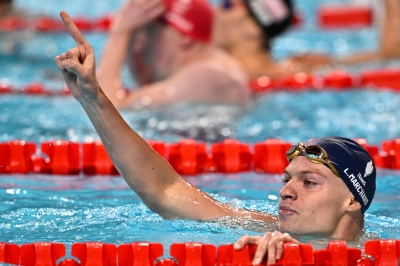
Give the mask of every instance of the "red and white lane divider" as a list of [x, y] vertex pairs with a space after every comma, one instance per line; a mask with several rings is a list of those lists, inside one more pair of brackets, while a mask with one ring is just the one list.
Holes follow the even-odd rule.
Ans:
[[[286, 152], [293, 144], [277, 139], [270, 139], [251, 145], [247, 143], [242, 143], [234, 139], [228, 139], [220, 143], [206, 144], [190, 139], [186, 139], [176, 143], [168, 144], [164, 142], [147, 140], [148, 144], [165, 159], [169, 162], [172, 167], [181, 175], [194, 175], [211, 172], [226, 173], [236, 173], [252, 171], [262, 173], [282, 174], [287, 165]], [[36, 148], [36, 143], [22, 140], [14, 140], [0, 143], [0, 174], [25, 174], [34, 173], [68, 175], [77, 175], [81, 173], [85, 175], [118, 175], [117, 171], [109, 157], [101, 141], [97, 141], [80, 143], [63, 140], [45, 141], [40, 144], [40, 149]], [[400, 169], [400, 139], [382, 141], [381, 147], [369, 145], [365, 139], [354, 139], [368, 151], [378, 168], [395, 169]]]
[[42, 84], [38, 82], [33, 82], [24, 86], [17, 88], [7, 83], [1, 83], [0, 81], [0, 95], [13, 94], [21, 95], [52, 96], [67, 96], [71, 95], [70, 91], [69, 90], [65, 85], [62, 90], [51, 89], [47, 88]]
[[[0, 31], [7, 32], [19, 31], [24, 30], [32, 30], [40, 32], [68, 32], [65, 26], [60, 19], [54, 17], [46, 16], [36, 18], [30, 18], [12, 17], [4, 18], [0, 20]], [[84, 16], [80, 16], [73, 19], [78, 28], [82, 31], [89, 32], [105, 32], [109, 30], [110, 25], [112, 21], [112, 15], [106, 15], [101, 17], [93, 19]]]
[[326, 30], [330, 29], [345, 28], [345, 29], [354, 28], [367, 27], [372, 25], [374, 21], [374, 12], [370, 6], [362, 5], [320, 5], [317, 10], [317, 25], [321, 28]]
[[364, 70], [357, 74], [353, 74], [342, 70], [333, 71], [322, 76], [315, 76], [311, 74], [300, 73], [280, 80], [274, 80], [268, 77], [261, 77], [255, 80], [250, 83], [250, 89], [255, 93], [282, 90], [296, 91], [309, 90], [319, 90], [317, 91], [332, 90], [342, 91], [360, 88], [369, 88], [377, 90], [391, 90], [396, 92], [400, 91], [400, 68], [392, 68], [388, 69]]
[[[90, 242], [72, 243], [70, 253], [74, 258], [66, 258], [66, 247], [64, 243], [42, 242], [37, 242], [19, 245], [10, 243], [0, 242], [0, 263], [30, 266], [41, 265], [64, 266], [85, 266], [89, 265], [104, 266], [121, 266], [136, 265], [169, 266], [187, 265], [210, 266], [250, 266], [258, 245], [253, 244], [247, 245], [241, 250], [235, 250], [232, 244], [223, 244], [218, 246], [196, 242], [174, 243], [170, 246], [170, 258], [161, 258], [165, 252], [161, 243], [135, 242], [118, 245], [100, 242]], [[398, 266], [400, 259], [400, 241], [393, 239], [369, 240], [364, 244], [364, 256], [361, 249], [348, 247], [344, 240], [334, 240], [329, 242], [326, 249], [313, 250], [311, 244], [284, 243], [284, 249], [282, 258], [278, 260], [274, 266], [316, 266], [333, 265], [356, 266]], [[267, 265], [265, 257], [259, 266]]]

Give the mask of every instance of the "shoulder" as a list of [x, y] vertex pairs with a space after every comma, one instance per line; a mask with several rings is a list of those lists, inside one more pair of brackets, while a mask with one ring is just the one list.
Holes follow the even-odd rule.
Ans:
[[233, 62], [226, 62], [222, 61], [218, 58], [209, 58], [207, 59], [199, 60], [186, 65], [176, 72], [174, 76], [181, 78], [188, 78], [193, 81], [195, 80], [201, 83], [214, 84], [217, 86], [232, 86], [247, 87], [248, 83], [248, 78], [244, 70]]

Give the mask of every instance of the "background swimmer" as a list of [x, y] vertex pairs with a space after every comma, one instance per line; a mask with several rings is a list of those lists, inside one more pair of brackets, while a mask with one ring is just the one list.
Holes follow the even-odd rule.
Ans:
[[355, 64], [369, 61], [386, 60], [400, 57], [400, 52], [398, 48], [400, 41], [400, 27], [397, 20], [400, 16], [400, 2], [396, 0], [385, 0], [380, 3], [385, 6], [381, 34], [380, 47], [377, 51], [360, 53], [342, 58], [335, 58], [325, 54], [317, 53], [309, 53], [293, 56], [279, 62], [275, 60], [271, 54], [271, 44], [276, 36], [282, 33], [290, 27], [293, 14], [293, 0], [225, 0], [222, 5], [215, 7], [216, 16], [213, 36], [215, 44], [221, 46], [241, 62], [251, 79], [256, 79], [261, 76], [267, 76], [271, 78], [280, 78], [293, 75], [300, 72], [310, 73], [319, 70], [323, 67], [332, 66], [339, 66], [343, 64]]
[[150, 209], [166, 218], [185, 218], [199, 220], [209, 220], [225, 216], [240, 217], [267, 222], [279, 222], [279, 229], [285, 233], [268, 233], [263, 237], [242, 237], [236, 246], [240, 248], [246, 243], [260, 243], [254, 263], [260, 262], [263, 254], [268, 253], [268, 258], [272, 261], [280, 256], [283, 242], [295, 241], [288, 233], [295, 235], [313, 235], [352, 240], [358, 240], [363, 233], [364, 221], [364, 213], [370, 205], [375, 193], [376, 170], [371, 158], [364, 148], [352, 140], [339, 137], [331, 137], [313, 140], [305, 145], [301, 143], [292, 147], [286, 155], [291, 164], [285, 169], [284, 186], [280, 192], [279, 217], [277, 218], [270, 214], [249, 210], [237, 209], [217, 201], [207, 194], [182, 179], [164, 159], [157, 153], [138, 135], [130, 128], [104, 93], [96, 77], [94, 52], [92, 48], [66, 13], [62, 11], [61, 16], [77, 46], [55, 58], [56, 63], [73, 95], [80, 103], [100, 136], [107, 151], [114, 164], [129, 185]]
[[[117, 108], [122, 108], [137, 107], [135, 108], [155, 107], [180, 101], [207, 103], [238, 104], [244, 104], [248, 102], [250, 94], [247, 88], [248, 78], [238, 62], [224, 51], [209, 44], [212, 32], [213, 14], [210, 6], [206, 0], [183, 1], [179, 0], [153, 0], [149, 1], [135, 0], [128, 0], [116, 14], [99, 68], [99, 80], [105, 88], [105, 93]], [[126, 60], [130, 60], [128, 51], [131, 38], [135, 38], [133, 57], [133, 62], [143, 62], [142, 57], [146, 49], [150, 50], [151, 62], [144, 68], [140, 66], [135, 68], [140, 88], [126, 95], [121, 77], [121, 70]], [[143, 34], [147, 27], [151, 27], [154, 36]]]

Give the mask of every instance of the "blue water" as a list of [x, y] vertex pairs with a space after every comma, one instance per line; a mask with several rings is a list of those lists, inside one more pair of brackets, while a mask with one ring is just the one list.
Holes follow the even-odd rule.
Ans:
[[[14, 175], [16, 176], [1, 176], [0, 195], [0, 229], [1, 233], [0, 240], [18, 243], [38, 241], [57, 241], [69, 244], [79, 241], [100, 241], [119, 244], [134, 241], [158, 241], [168, 246], [173, 242], [194, 241], [216, 244], [231, 243], [243, 234], [256, 234], [274, 228], [273, 225], [246, 221], [237, 222], [225, 220], [206, 222], [179, 220], [165, 220], [158, 215], [150, 211], [130, 189], [121, 177], [111, 176], [98, 176], [92, 177], [76, 176]], [[277, 214], [277, 204], [282, 183], [282, 176], [250, 173], [228, 175], [208, 174], [194, 177], [185, 177], [188, 181], [209, 193], [219, 200], [241, 208], [248, 208]], [[368, 233], [374, 233], [383, 238], [400, 238], [400, 207], [396, 204], [400, 199], [398, 192], [400, 188], [399, 172], [379, 170], [378, 174], [377, 187], [385, 189], [378, 189], [374, 200], [366, 216], [366, 229]]]
[[[134, 241], [156, 241], [168, 245], [175, 242], [194, 241], [217, 244], [233, 242], [243, 234], [255, 234], [271, 229], [271, 225], [243, 222], [225, 221], [201, 222], [181, 220], [165, 220], [150, 211], [128, 187], [121, 177], [109, 176], [53, 176], [29, 175], [0, 175], [0, 241], [23, 243], [38, 241], [57, 241], [69, 244], [84, 241], [101, 241], [118, 244]], [[123, 112], [124, 119], [144, 138], [174, 142], [184, 138], [194, 138], [199, 141], [216, 142], [232, 137], [244, 142], [253, 143], [277, 137], [287, 141], [296, 142], [318, 136], [341, 135], [353, 138], [366, 138], [370, 144], [379, 145], [383, 140], [400, 137], [399, 114], [400, 95], [388, 90], [377, 91], [364, 88], [358, 88], [347, 92], [275, 92], [258, 96], [249, 107], [243, 108], [225, 106], [179, 105], [157, 111]], [[63, 139], [80, 142], [99, 138], [78, 103], [70, 97], [40, 97], [8, 95], [0, 95], [0, 141], [23, 139], [39, 143], [46, 140]], [[58, 33], [25, 33], [17, 35], [0, 33], [0, 81], [10, 83], [20, 89], [32, 81], [38, 81], [55, 90], [60, 90], [64, 84], [53, 62], [54, 56], [74, 46], [70, 36]], [[293, 30], [276, 40], [273, 49], [275, 58], [281, 58], [293, 53], [318, 50], [341, 56], [361, 50], [376, 50], [378, 33], [375, 28], [322, 32], [315, 27], [314, 9], [321, 1], [302, 0], [298, 7], [303, 11], [306, 18], [304, 27]], [[246, 173], [230, 175], [210, 174], [186, 178], [192, 183], [224, 202], [229, 202], [235, 206], [276, 213], [282, 176]], [[400, 209], [399, 204], [400, 172], [380, 170], [378, 174], [378, 192], [366, 216], [366, 230], [383, 238], [400, 238]], [[56, 16], [60, 10], [66, 10], [73, 16], [81, 15], [83, 9], [88, 17], [95, 18], [117, 9], [121, 1], [81, 1], [53, 0], [49, 1], [21, 0], [15, 3], [35, 13]], [[344, 68], [355, 74], [364, 69], [400, 66], [400, 62], [395, 60]], [[95, 49], [96, 56], [100, 58], [106, 35], [99, 33], [86, 33], [86, 37]], [[126, 79], [127, 84], [133, 83]]]

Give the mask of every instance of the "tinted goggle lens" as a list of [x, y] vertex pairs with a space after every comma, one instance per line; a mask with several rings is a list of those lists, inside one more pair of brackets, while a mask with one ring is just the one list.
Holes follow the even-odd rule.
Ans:
[[328, 158], [327, 154], [321, 147], [317, 146], [306, 146], [302, 143], [301, 142], [297, 145], [295, 145], [290, 148], [287, 153], [287, 158], [289, 162], [302, 153], [304, 153], [305, 157], [312, 162], [326, 165], [335, 175], [340, 176], [338, 172], [332, 164]]
[[311, 160], [314, 161], [322, 163], [324, 163], [324, 159], [326, 159], [322, 150], [317, 146], [309, 146], [305, 148], [306, 157]]

